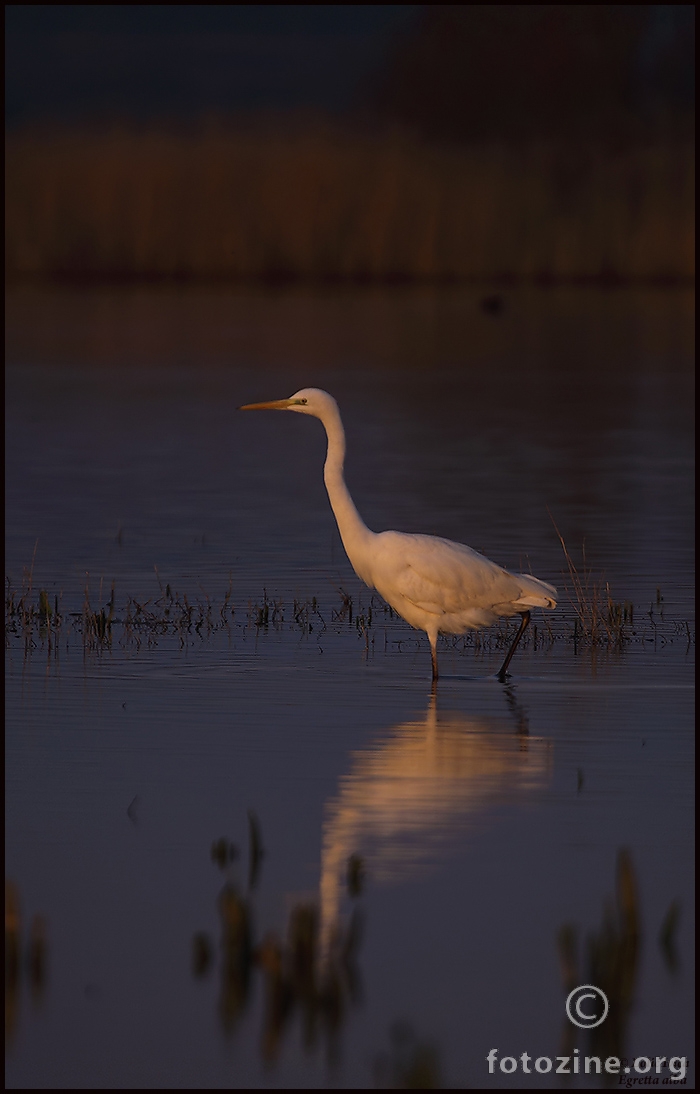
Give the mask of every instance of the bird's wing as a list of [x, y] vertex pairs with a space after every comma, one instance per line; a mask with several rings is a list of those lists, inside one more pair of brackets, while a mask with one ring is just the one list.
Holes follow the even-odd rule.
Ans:
[[454, 614], [470, 609], [490, 609], [495, 605], [517, 599], [520, 594], [518, 582], [513, 576], [469, 547], [436, 537], [389, 532], [381, 534], [375, 577], [375, 586], [391, 603], [391, 596], [398, 594], [424, 611], [437, 615]]

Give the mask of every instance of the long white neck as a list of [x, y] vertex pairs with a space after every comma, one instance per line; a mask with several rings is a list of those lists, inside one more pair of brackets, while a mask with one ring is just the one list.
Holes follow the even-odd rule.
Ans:
[[375, 534], [369, 530], [358, 513], [345, 482], [343, 471], [346, 445], [344, 429], [336, 406], [325, 408], [321, 420], [326, 430], [328, 442], [327, 454], [324, 469], [324, 479], [332, 509], [335, 516], [343, 544], [351, 564], [360, 578], [368, 584], [372, 585], [368, 554], [372, 540]]

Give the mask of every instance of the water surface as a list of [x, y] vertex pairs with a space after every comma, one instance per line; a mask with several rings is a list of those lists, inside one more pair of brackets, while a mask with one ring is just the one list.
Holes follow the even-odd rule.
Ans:
[[[442, 1085], [555, 1086], [555, 1077], [487, 1072], [485, 1054], [551, 1056], [572, 1045], [560, 956], [563, 926], [578, 932], [577, 975], [588, 973], [586, 938], [607, 937], [616, 1018], [607, 1042], [578, 1039], [579, 1050], [633, 1056], [690, 1055], [692, 1021], [692, 688], [694, 655], [692, 464], [692, 301], [684, 292], [507, 291], [499, 315], [483, 311], [478, 290], [236, 294], [226, 290], [16, 290], [8, 300], [6, 572], [11, 590], [43, 588], [65, 617], [59, 634], [11, 632], [7, 641], [6, 870], [19, 898], [25, 947], [34, 915], [45, 916], [48, 961], [43, 979], [23, 969], [10, 993], [7, 1081], [10, 1086], [405, 1086], [421, 1065]], [[560, 587], [561, 607], [516, 656], [508, 688], [495, 682], [506, 631], [488, 632], [481, 642], [442, 640], [438, 697], [431, 697], [428, 640], [385, 612], [355, 578], [343, 552], [323, 488], [324, 437], [319, 423], [291, 415], [236, 415], [235, 406], [316, 384], [337, 396], [348, 432], [348, 484], [368, 525], [449, 536]], [[576, 559], [634, 611], [624, 645], [590, 651], [575, 643], [564, 559], [551, 516]], [[166, 587], [196, 607], [191, 629], [113, 626], [111, 642], [85, 644], [70, 612], [106, 605], [113, 581], [119, 621], [129, 597], [162, 616]], [[297, 956], [314, 918], [333, 976], [312, 990]], [[629, 863], [640, 938], [630, 951], [615, 881]], [[219, 866], [210, 850], [221, 836], [239, 849]], [[658, 936], [674, 901], [681, 917], [663, 946]], [[251, 845], [250, 809], [265, 852]]]

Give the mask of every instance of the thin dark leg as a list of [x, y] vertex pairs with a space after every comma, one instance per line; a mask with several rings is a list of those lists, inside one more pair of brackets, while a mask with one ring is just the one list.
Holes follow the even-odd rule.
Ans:
[[439, 675], [438, 672], [438, 666], [436, 648], [431, 644], [432, 672], [432, 679], [434, 684], [437, 680]]
[[518, 645], [520, 640], [530, 621], [530, 611], [521, 612], [521, 624], [513, 642], [497, 675], [497, 679], [503, 684], [506, 680], [508, 667]]

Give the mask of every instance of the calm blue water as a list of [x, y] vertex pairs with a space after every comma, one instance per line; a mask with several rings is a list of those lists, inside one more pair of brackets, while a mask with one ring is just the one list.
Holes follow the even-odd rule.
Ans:
[[[8, 995], [6, 1081], [9, 1086], [406, 1086], [422, 1067], [434, 1086], [559, 1086], [554, 1075], [488, 1073], [485, 1054], [547, 1056], [573, 1051], [558, 939], [565, 924], [577, 929], [577, 982], [590, 983], [589, 938], [608, 939], [601, 966], [613, 996], [608, 1041], [579, 1033], [580, 1054], [691, 1056], [692, 1032], [693, 815], [692, 302], [684, 293], [511, 292], [498, 319], [480, 311], [478, 291], [239, 295], [221, 291], [67, 291], [11, 293], [8, 304], [6, 574], [17, 596], [28, 582], [58, 599], [65, 619], [58, 635], [9, 633], [6, 645], [6, 874], [19, 898], [23, 955], [35, 915], [46, 917], [46, 974], [33, 979], [24, 963]], [[509, 688], [494, 681], [504, 637], [489, 631], [480, 644], [443, 641], [438, 699], [431, 698], [427, 639], [372, 603], [345, 559], [321, 481], [324, 439], [320, 424], [291, 415], [235, 415], [236, 405], [322, 385], [338, 398], [348, 433], [348, 483], [368, 525], [447, 535], [559, 586], [562, 606], [516, 656]], [[621, 650], [574, 648], [570, 580], [548, 509], [580, 566], [583, 544], [592, 578], [635, 607], [629, 640]], [[106, 604], [113, 580], [118, 620], [130, 596], [162, 616], [164, 586], [212, 615], [190, 631], [114, 626], [111, 643], [87, 649], [68, 613]], [[299, 908], [315, 908], [319, 947], [335, 945], [331, 979], [311, 989], [299, 961]], [[620, 851], [630, 864], [638, 939], [631, 948], [615, 878]], [[220, 868], [210, 850], [221, 836], [238, 847], [237, 857]], [[193, 937], [205, 934], [211, 957], [193, 970]], [[220, 896], [226, 885], [240, 928], [225, 927]], [[249, 809], [257, 818], [264, 854], [251, 853]], [[675, 901], [681, 916], [661, 945], [662, 924]], [[360, 882], [348, 885], [348, 860], [354, 855]], [[354, 604], [343, 616], [341, 588]], [[582, 1074], [571, 1085], [601, 1085]]]

